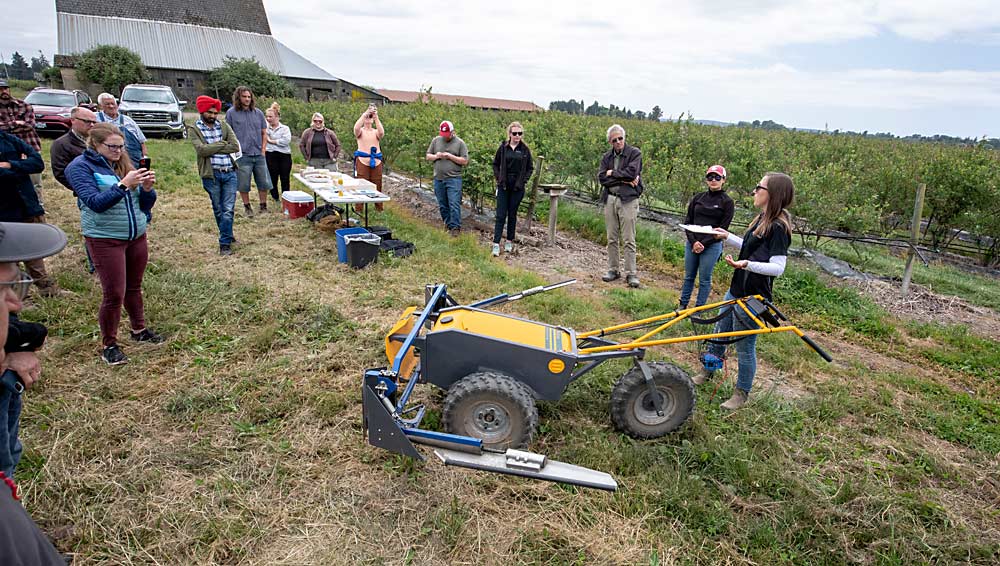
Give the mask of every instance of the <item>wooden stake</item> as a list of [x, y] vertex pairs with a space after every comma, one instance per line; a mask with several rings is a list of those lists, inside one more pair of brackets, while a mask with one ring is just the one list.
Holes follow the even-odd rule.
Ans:
[[538, 186], [544, 169], [544, 156], [538, 156], [538, 170], [534, 177], [532, 184], [531, 193], [529, 201], [529, 207], [527, 213], [527, 225], [526, 234], [530, 234], [535, 210]]
[[922, 183], [918, 185], [914, 207], [913, 216], [911, 220], [911, 235], [910, 242], [911, 246], [908, 252], [902, 283], [901, 292], [901, 296], [907, 296], [911, 280], [915, 253], [914, 247], [919, 243], [920, 233], [920, 227], [926, 189], [926, 185]]

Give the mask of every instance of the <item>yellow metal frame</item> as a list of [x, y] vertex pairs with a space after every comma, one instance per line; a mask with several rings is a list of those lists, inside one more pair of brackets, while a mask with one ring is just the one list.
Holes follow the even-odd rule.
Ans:
[[[644, 319], [577, 334], [578, 339], [603, 336], [608, 333], [623, 331], [661, 321], [667, 321], [656, 328], [629, 342], [580, 349], [579, 354], [589, 354], [612, 351], [629, 350], [654, 346], [712, 339], [733, 338], [751, 335], [784, 332], [792, 332], [801, 338], [805, 334], [794, 326], [783, 326], [769, 328], [744, 304], [747, 299], [754, 298], [763, 301], [763, 297], [759, 295], [749, 296], [671, 312]], [[655, 340], [651, 338], [697, 313], [733, 304], [738, 305], [758, 325], [758, 329], [743, 330]]]

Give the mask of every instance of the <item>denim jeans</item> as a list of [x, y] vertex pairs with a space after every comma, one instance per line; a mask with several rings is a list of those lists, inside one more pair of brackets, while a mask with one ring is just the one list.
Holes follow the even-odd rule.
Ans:
[[695, 306], [700, 306], [706, 303], [711, 291], [711, 283], [713, 270], [723, 250], [723, 242], [718, 241], [705, 247], [701, 253], [694, 253], [691, 242], [686, 242], [684, 259], [685, 265], [685, 274], [680, 297], [680, 304], [681, 308], [687, 308], [694, 286], [696, 274], [698, 274], [699, 288]]
[[220, 245], [230, 244], [234, 241], [233, 230], [234, 207], [237, 189], [237, 174], [233, 172], [224, 172], [214, 171], [214, 178], [202, 178], [203, 186], [210, 197], [214, 214], [220, 235], [219, 241]]
[[246, 193], [250, 191], [251, 181], [251, 174], [259, 191], [269, 191], [273, 188], [264, 155], [248, 156], [245, 155], [237, 161], [237, 180], [238, 182], [237, 191]]
[[14, 479], [14, 470], [20, 459], [22, 452], [22, 446], [18, 438], [19, 426], [19, 420], [22, 404], [21, 389], [17, 374], [11, 370], [5, 370], [0, 378], [0, 471], [4, 472], [8, 478]]
[[498, 189], [496, 197], [497, 201], [493, 242], [499, 244], [501, 240], [501, 236], [505, 222], [507, 227], [506, 234], [506, 239], [510, 241], [514, 241], [516, 226], [518, 208], [525, 194], [525, 190], [514, 190]]
[[440, 180], [434, 178], [434, 190], [437, 201], [439, 205], [439, 212], [448, 229], [457, 229], [461, 227], [461, 203], [462, 181], [462, 177], [454, 177]]
[[[757, 366], [756, 351], [757, 334], [745, 336], [734, 344], [738, 355], [738, 371], [736, 387], [748, 393], [751, 389]], [[716, 323], [715, 333], [719, 333], [759, 328], [741, 308], [734, 304], [722, 308], [729, 315]], [[723, 358], [727, 345], [709, 343], [708, 352]], [[723, 300], [729, 300], [734, 298], [728, 290]]]

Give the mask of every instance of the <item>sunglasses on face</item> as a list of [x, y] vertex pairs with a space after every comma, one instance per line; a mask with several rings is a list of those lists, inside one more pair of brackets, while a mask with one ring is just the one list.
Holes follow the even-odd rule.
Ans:
[[706, 175], [706, 179], [709, 181], [718, 181], [722, 180], [722, 176], [714, 173]]
[[313, 119], [312, 122], [315, 123], [323, 123], [324, 120], [320, 119]]
[[620, 137], [616, 137], [609, 140], [611, 144], [612, 143], [616, 143], [624, 140], [624, 137], [622, 136], [618, 136]]
[[761, 186], [762, 185], [758, 185], [753, 189], [751, 191], [752, 194], [758, 192], [756, 191], [762, 190], [766, 191], [768, 190], [767, 187]]
[[23, 300], [27, 296], [30, 286], [34, 281], [28, 274], [20, 270], [18, 272], [18, 279], [13, 281], [0, 282], [0, 289], [7, 287], [11, 289], [15, 294], [19, 300]]
[[109, 150], [114, 151], [121, 151], [125, 148], [124, 144], [120, 145], [103, 143], [102, 141], [102, 145], [106, 146]]
[[79, 121], [89, 126], [92, 126], [99, 122], [95, 121], [97, 120], [92, 120], [79, 118], [75, 118], [75, 120]]
[[511, 136], [523, 136], [523, 132], [521, 131], [512, 131], [511, 134]]

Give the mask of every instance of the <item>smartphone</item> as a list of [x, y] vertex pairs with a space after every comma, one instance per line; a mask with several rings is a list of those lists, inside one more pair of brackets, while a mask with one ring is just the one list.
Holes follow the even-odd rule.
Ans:
[[142, 156], [139, 162], [139, 169], [145, 169], [149, 170], [151, 166], [151, 158], [147, 156]]

